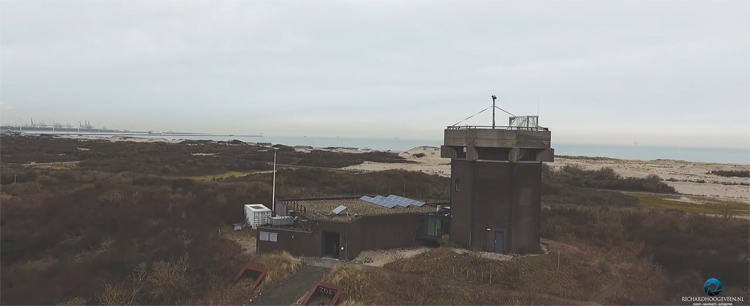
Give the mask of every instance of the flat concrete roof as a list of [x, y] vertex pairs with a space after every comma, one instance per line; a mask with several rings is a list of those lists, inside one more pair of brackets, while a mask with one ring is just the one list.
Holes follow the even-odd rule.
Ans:
[[[285, 200], [282, 202], [290, 203], [294, 202], [306, 208], [306, 212], [298, 210], [299, 213], [314, 219], [344, 221], [352, 221], [356, 218], [355, 215], [360, 216], [385, 215], [392, 214], [415, 213], [428, 213], [436, 211], [435, 204], [426, 204], [420, 207], [413, 206], [388, 208], [364, 201], [357, 198], [343, 198], [339, 199], [313, 199]], [[346, 213], [339, 215], [333, 215], [331, 211], [341, 205], [347, 207], [348, 217]]]

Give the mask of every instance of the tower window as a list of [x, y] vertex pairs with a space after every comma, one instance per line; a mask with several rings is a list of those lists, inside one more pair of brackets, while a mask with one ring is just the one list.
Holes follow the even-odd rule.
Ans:
[[455, 191], [460, 191], [460, 179], [455, 179]]

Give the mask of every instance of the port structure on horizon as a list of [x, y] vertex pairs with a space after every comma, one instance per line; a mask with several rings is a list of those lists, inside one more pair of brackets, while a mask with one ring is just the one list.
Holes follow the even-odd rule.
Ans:
[[[450, 194], [451, 212], [450, 238], [453, 243], [468, 249], [491, 252], [521, 254], [540, 253], [541, 179], [543, 162], [554, 162], [554, 151], [551, 147], [551, 131], [538, 125], [538, 116], [516, 116], [495, 106], [496, 97], [492, 95], [493, 101], [493, 126], [448, 126], [444, 132], [444, 143], [441, 148], [441, 157], [451, 159], [451, 190]], [[499, 109], [511, 115], [508, 126], [495, 126], [495, 109]]]

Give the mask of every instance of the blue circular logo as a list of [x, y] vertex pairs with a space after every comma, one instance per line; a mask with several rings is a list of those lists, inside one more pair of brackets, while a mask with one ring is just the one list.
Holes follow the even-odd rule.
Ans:
[[[714, 278], [712, 278], [707, 280], [704, 284], [704, 291], [710, 296], [715, 296], [719, 295], [722, 289], [722, 286], [720, 281]], [[715, 289], [711, 290], [711, 285], [715, 285]]]

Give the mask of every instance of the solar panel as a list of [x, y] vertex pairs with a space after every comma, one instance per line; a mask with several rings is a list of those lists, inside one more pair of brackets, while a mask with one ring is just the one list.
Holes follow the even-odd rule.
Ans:
[[346, 206], [340, 205], [331, 212], [336, 215], [340, 214], [346, 210], [347, 208]]

